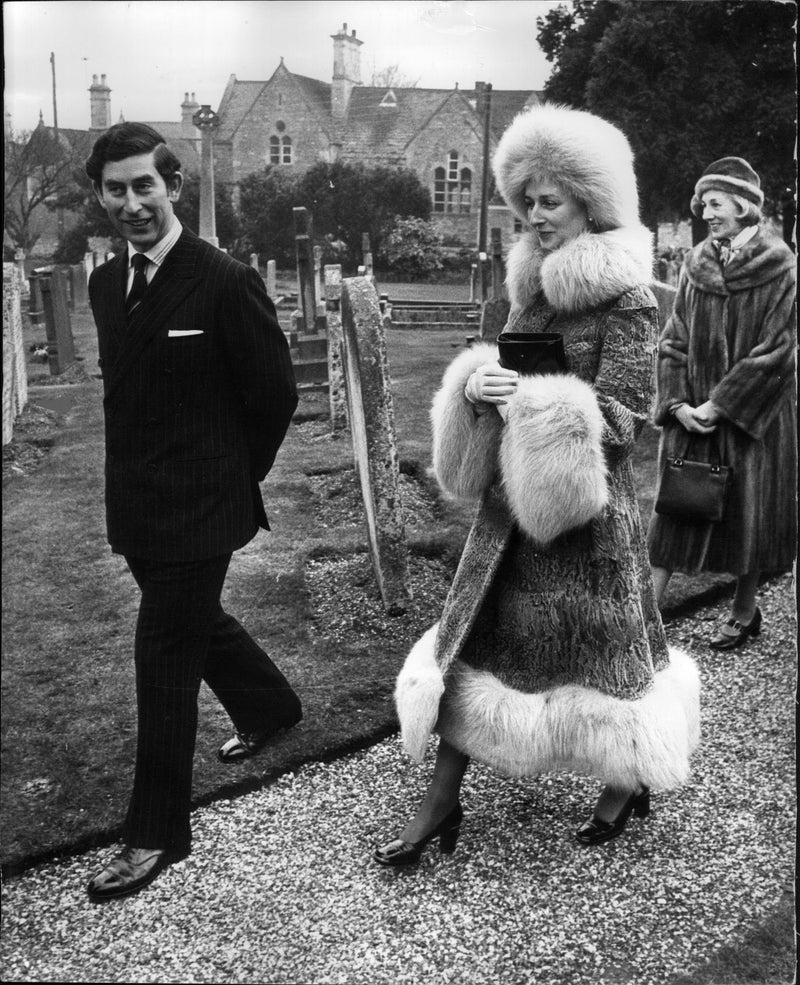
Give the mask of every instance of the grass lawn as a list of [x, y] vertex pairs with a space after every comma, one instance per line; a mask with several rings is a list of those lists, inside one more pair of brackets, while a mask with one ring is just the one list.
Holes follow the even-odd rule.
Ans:
[[[304, 398], [264, 491], [273, 532], [262, 533], [233, 559], [224, 595], [225, 605], [269, 652], [302, 696], [305, 720], [255, 759], [232, 768], [218, 763], [215, 750], [230, 734], [230, 723], [212, 695], [203, 688], [195, 764], [194, 796], [197, 803], [252, 788], [306, 760], [333, 756], [395, 730], [392, 690], [399, 666], [414, 640], [436, 619], [469, 524], [470, 511], [439, 501], [425, 472], [430, 460], [429, 402], [444, 368], [464, 343], [463, 333], [420, 329], [389, 333], [388, 343], [398, 441], [407, 498], [415, 506], [406, 516], [415, 599], [406, 615], [384, 618], [368, 559], [348, 436], [333, 438], [324, 418], [327, 398]], [[19, 432], [57, 415], [54, 444], [37, 468], [24, 468], [4, 479], [2, 796], [3, 862], [8, 872], [34, 857], [111, 841], [117, 835], [129, 793], [136, 737], [132, 642], [139, 595], [122, 559], [110, 553], [105, 540], [102, 475], [103, 445], [100, 380], [96, 379], [96, 343], [90, 314], [84, 309], [73, 316], [73, 331], [82, 367], [71, 385], [50, 386], [46, 365], [31, 364], [29, 409]], [[636, 452], [642, 514], [649, 517], [653, 497], [657, 435], [649, 429]], [[694, 585], [676, 578], [671, 601], [678, 605]], [[45, 333], [27, 328], [26, 345]]]

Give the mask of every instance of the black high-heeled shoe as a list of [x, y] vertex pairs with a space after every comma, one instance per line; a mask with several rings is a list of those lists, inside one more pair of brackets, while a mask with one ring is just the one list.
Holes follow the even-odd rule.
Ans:
[[463, 818], [463, 812], [459, 802], [453, 809], [432, 831], [417, 842], [411, 843], [398, 838], [376, 849], [373, 857], [379, 864], [387, 866], [401, 866], [417, 862], [420, 858], [423, 850], [429, 842], [438, 836], [440, 851], [444, 854], [451, 854], [455, 849], [460, 832], [460, 828]]
[[761, 630], [762, 616], [760, 609], [756, 607], [755, 613], [750, 623], [744, 625], [740, 622], [731, 618], [724, 624], [735, 630], [736, 636], [722, 633], [708, 645], [713, 649], [719, 651], [731, 650], [740, 646], [750, 637], [758, 636]]
[[625, 803], [616, 818], [613, 822], [603, 821], [593, 814], [592, 818], [576, 830], [575, 835], [578, 842], [585, 845], [594, 845], [606, 842], [618, 836], [624, 829], [631, 814], [642, 818], [647, 816], [650, 811], [650, 803], [649, 788], [644, 787], [641, 792], [631, 795]]

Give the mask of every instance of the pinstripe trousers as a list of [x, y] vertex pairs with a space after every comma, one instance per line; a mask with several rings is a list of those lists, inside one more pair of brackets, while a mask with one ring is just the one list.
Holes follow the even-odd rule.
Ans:
[[279, 669], [233, 617], [223, 611], [220, 598], [231, 555], [186, 562], [167, 562], [126, 557], [126, 561], [142, 593], [135, 635], [135, 657], [138, 718], [137, 751], [134, 784], [124, 828], [125, 842], [133, 847], [164, 848], [181, 855], [189, 852], [191, 841], [190, 810], [193, 760], [197, 725], [197, 701], [201, 679], [208, 684], [230, 716], [237, 731], [274, 731], [294, 724], [302, 717], [299, 699]]

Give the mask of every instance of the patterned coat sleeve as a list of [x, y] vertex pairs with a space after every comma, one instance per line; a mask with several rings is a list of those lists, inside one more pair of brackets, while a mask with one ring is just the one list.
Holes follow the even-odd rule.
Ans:
[[604, 315], [602, 352], [594, 386], [604, 419], [602, 439], [608, 461], [611, 466], [628, 457], [651, 411], [653, 394], [654, 353], [657, 330], [657, 306], [646, 304], [645, 294], [639, 292], [630, 292], [620, 298], [616, 306]]

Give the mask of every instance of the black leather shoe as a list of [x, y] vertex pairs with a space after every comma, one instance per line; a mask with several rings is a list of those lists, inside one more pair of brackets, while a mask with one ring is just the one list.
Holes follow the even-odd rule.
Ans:
[[269, 730], [249, 732], [242, 732], [236, 731], [231, 739], [224, 743], [218, 750], [218, 758], [224, 763], [228, 764], [240, 762], [253, 756], [260, 752], [270, 740], [283, 729], [289, 729], [298, 723], [303, 718], [301, 714], [287, 722]]
[[760, 609], [756, 607], [755, 614], [749, 624], [744, 625], [737, 620], [729, 619], [725, 625], [732, 628], [735, 634], [720, 633], [718, 637], [710, 643], [711, 648], [720, 651], [729, 650], [740, 647], [749, 637], [758, 636], [761, 630], [762, 616]]
[[166, 850], [137, 848], [126, 846], [120, 854], [116, 856], [97, 874], [89, 882], [87, 890], [90, 899], [95, 902], [102, 902], [131, 895], [148, 885], [169, 865], [186, 857], [188, 853], [177, 853]]
[[575, 837], [578, 842], [584, 845], [594, 845], [606, 842], [618, 836], [624, 829], [632, 812], [636, 817], [646, 817], [650, 811], [649, 789], [645, 787], [640, 793], [631, 795], [625, 803], [614, 821], [608, 822], [600, 819], [595, 815], [575, 832]]
[[440, 824], [418, 842], [412, 843], [400, 839], [396, 839], [383, 846], [376, 849], [373, 857], [380, 864], [386, 866], [401, 866], [418, 862], [423, 850], [429, 842], [438, 836], [440, 849], [443, 854], [450, 854], [454, 852], [460, 832], [460, 828], [463, 818], [463, 812], [459, 802], [455, 807], [443, 820]]

